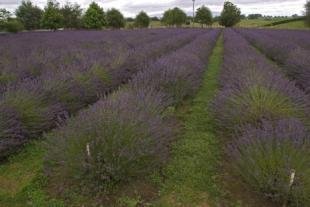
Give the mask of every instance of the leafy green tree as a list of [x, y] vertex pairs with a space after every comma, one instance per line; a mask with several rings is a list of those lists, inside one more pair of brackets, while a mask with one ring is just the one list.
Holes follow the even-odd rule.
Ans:
[[44, 8], [44, 12], [42, 17], [42, 21], [41, 22], [43, 27], [49, 29], [57, 30], [57, 29], [62, 27], [63, 25], [63, 17], [60, 10], [59, 3], [56, 1], [52, 0], [48, 0], [46, 7]]
[[62, 17], [63, 16], [65, 21], [63, 23], [64, 28], [80, 28], [82, 25], [82, 11], [81, 7], [77, 3], [73, 4], [72, 4], [68, 2], [61, 8]]
[[177, 7], [173, 8], [175, 9], [170, 9], [164, 12], [163, 18], [162, 19], [163, 23], [170, 26], [174, 25], [177, 26], [181, 26], [181, 25], [186, 23], [187, 16], [185, 12]]
[[5, 30], [5, 28], [6, 24], [11, 16], [11, 13], [5, 9], [0, 9], [0, 31]]
[[305, 4], [306, 12], [306, 25], [310, 27], [310, 1], [307, 1], [306, 6]]
[[106, 16], [107, 26], [113, 28], [121, 28], [125, 26], [125, 19], [121, 12], [118, 10], [113, 8], [113, 9], [107, 11]]
[[150, 18], [147, 14], [146, 12], [142, 11], [136, 16], [135, 20], [135, 24], [136, 26], [141, 28], [145, 28], [149, 27], [150, 22]]
[[105, 14], [103, 10], [97, 3], [93, 2], [92, 2], [83, 17], [83, 22], [85, 27], [91, 29], [101, 29], [106, 23], [105, 18]]
[[196, 14], [195, 18], [195, 22], [197, 22], [201, 24], [203, 28], [203, 25], [211, 25], [212, 23], [212, 14], [209, 8], [208, 8], [203, 5], [202, 7], [198, 8]]
[[24, 26], [26, 30], [30, 30], [39, 29], [40, 27], [40, 22], [42, 17], [43, 11], [38, 7], [32, 4], [33, 3], [29, 0], [23, 0], [21, 4], [17, 9], [15, 12], [16, 16], [18, 19]]
[[221, 11], [220, 21], [220, 25], [227, 27], [231, 27], [235, 25], [240, 22], [241, 18], [241, 12], [239, 8], [237, 7], [232, 3], [228, 1], [227, 0], [224, 4], [224, 8], [222, 12]]
[[11, 13], [7, 10], [3, 8], [1, 8], [0, 11], [0, 21], [6, 21], [11, 17]]

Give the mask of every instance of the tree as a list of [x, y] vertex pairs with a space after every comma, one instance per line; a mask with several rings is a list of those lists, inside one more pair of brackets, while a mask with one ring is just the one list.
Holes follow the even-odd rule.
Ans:
[[6, 25], [11, 16], [11, 13], [5, 9], [0, 9], [0, 31], [5, 30]]
[[238, 8], [232, 3], [228, 1], [227, 0], [224, 4], [224, 8], [222, 12], [221, 11], [220, 21], [220, 25], [227, 27], [231, 27], [235, 25], [240, 22], [241, 18], [241, 12], [239, 8]]
[[63, 26], [63, 17], [60, 11], [59, 3], [56, 1], [52, 0], [48, 0], [47, 5], [44, 9], [44, 13], [43, 14], [41, 23], [44, 28], [56, 30], [61, 27]]
[[160, 20], [156, 15], [155, 17], [151, 17], [151, 20], [154, 21], [160, 21]]
[[30, 30], [39, 29], [40, 27], [40, 22], [42, 17], [43, 11], [38, 7], [32, 4], [32, 2], [28, 0], [27, 1], [23, 0], [21, 4], [17, 9], [15, 12], [16, 16], [18, 19], [24, 26], [26, 30]]
[[101, 29], [106, 23], [105, 18], [105, 14], [103, 10], [97, 3], [93, 2], [92, 2], [83, 17], [83, 22], [85, 27], [91, 29]]
[[257, 19], [262, 18], [262, 14], [249, 14], [248, 17], [248, 19]]
[[208, 8], [203, 5], [202, 7], [198, 8], [196, 13], [195, 20], [197, 22], [201, 24], [203, 28], [204, 23], [206, 25], [211, 25], [212, 23], [212, 14], [209, 8]]
[[65, 20], [63, 24], [64, 28], [80, 28], [82, 25], [82, 10], [80, 6], [77, 3], [73, 4], [72, 4], [68, 2], [61, 8], [61, 12], [64, 19]]
[[150, 21], [150, 19], [148, 15], [143, 11], [142, 11], [136, 16], [135, 20], [135, 24], [136, 26], [141, 28], [145, 28], [149, 27]]
[[306, 12], [306, 26], [307, 24], [310, 28], [310, 1], [307, 1], [306, 6], [305, 4]]
[[170, 9], [164, 12], [163, 19], [162, 18], [163, 23], [170, 26], [173, 25], [180, 26], [185, 23], [186, 23], [187, 16], [186, 16], [185, 12], [177, 7], [173, 8], [175, 9]]
[[128, 22], [134, 22], [135, 20], [135, 19], [131, 17], [127, 17], [126, 20]]
[[108, 27], [117, 28], [121, 28], [125, 26], [125, 21], [124, 17], [120, 11], [116, 9], [113, 8], [113, 9], [107, 11], [106, 17], [107, 25]]

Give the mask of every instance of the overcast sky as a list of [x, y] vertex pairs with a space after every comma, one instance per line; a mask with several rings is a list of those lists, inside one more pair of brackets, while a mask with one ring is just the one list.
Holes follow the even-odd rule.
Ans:
[[[113, 7], [121, 10], [126, 17], [130, 17], [135, 16], [138, 12], [142, 10], [146, 11], [149, 15], [154, 16], [161, 16], [164, 10], [174, 7], [179, 7], [185, 10], [188, 14], [192, 14], [192, 0], [93, 0], [102, 6], [106, 10]], [[240, 7], [243, 14], [258, 13], [265, 15], [288, 16], [295, 14], [302, 14], [304, 9], [304, 5], [306, 2], [306, 0], [230, 0], [234, 3]], [[203, 5], [208, 6], [215, 15], [219, 14], [222, 9], [223, 4], [224, 0], [196, 0], [196, 7]], [[10, 11], [14, 11], [18, 6], [22, 0], [0, 0], [0, 8], [5, 8]], [[68, 1], [73, 3], [75, 2], [79, 4], [84, 8], [86, 8], [92, 0], [57, 0], [62, 4]], [[32, 0], [32, 2], [39, 6], [39, 7], [43, 8], [47, 0]]]

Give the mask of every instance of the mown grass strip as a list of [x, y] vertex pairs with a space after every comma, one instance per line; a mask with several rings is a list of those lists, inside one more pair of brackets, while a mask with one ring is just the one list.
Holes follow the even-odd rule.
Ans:
[[174, 146], [172, 154], [172, 160], [165, 171], [166, 179], [164, 182], [161, 194], [162, 196], [157, 203], [158, 206], [208, 206], [211, 202], [219, 203], [218, 199], [220, 198], [221, 192], [220, 188], [217, 184], [218, 165], [221, 155], [221, 145], [219, 139], [216, 138], [215, 133], [213, 117], [209, 106], [217, 92], [218, 86], [218, 77], [223, 57], [223, 37], [221, 36], [218, 41], [211, 56], [203, 82], [202, 86], [197, 95], [189, 106], [188, 113], [180, 116], [184, 121], [184, 127], [183, 134], [178, 142]]
[[51, 199], [49, 199], [43, 189], [46, 183], [46, 179], [42, 174], [43, 168], [42, 170], [43, 162], [44, 152], [41, 141], [37, 141], [28, 144], [21, 152], [16, 155], [11, 157], [7, 162], [1, 163], [0, 168], [0, 207], [19, 207], [30, 206], [34, 207], [47, 206], [51, 206], [58, 207], [63, 206], [61, 202]]

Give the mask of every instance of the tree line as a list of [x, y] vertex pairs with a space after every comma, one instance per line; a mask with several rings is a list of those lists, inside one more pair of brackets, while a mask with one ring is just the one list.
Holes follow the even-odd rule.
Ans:
[[[149, 27], [151, 20], [160, 20], [165, 26], [181, 26], [185, 24], [191, 24], [192, 22], [196, 22], [204, 26], [212, 25], [213, 21], [212, 12], [205, 5], [197, 9], [195, 18], [189, 17], [186, 14], [183, 10], [177, 7], [165, 11], [162, 18], [160, 19], [156, 17], [150, 18], [146, 12], [142, 11], [134, 18], [125, 19], [123, 14], [118, 10], [113, 8], [106, 11], [106, 13], [95, 1], [90, 4], [84, 13], [81, 6], [76, 3], [73, 4], [68, 2], [62, 7], [60, 5], [56, 0], [48, 0], [46, 5], [43, 10], [34, 4], [29, 0], [23, 0], [15, 12], [16, 17], [14, 19], [11, 13], [4, 9], [0, 9], [0, 30], [6, 30], [10, 32], [17, 32], [23, 30], [32, 30], [45, 29], [56, 30], [60, 28], [69, 29], [91, 29], [114, 28], [118, 29], [126, 26], [126, 20], [133, 22], [130, 27], [145, 28]], [[225, 2], [224, 8], [220, 24], [226, 26], [231, 26], [240, 21], [240, 10], [236, 6], [229, 2]]]
[[[96, 2], [92, 2], [84, 13], [80, 5], [76, 3], [73, 4], [68, 2], [62, 7], [60, 5], [56, 0], [49, 0], [43, 10], [34, 4], [29, 0], [23, 0], [20, 6], [16, 9], [15, 13], [16, 17], [12, 19], [12, 14], [5, 9], [0, 9], [0, 30], [6, 30], [10, 32], [16, 32], [24, 29], [28, 30], [47, 29], [56, 30], [60, 28], [69, 29], [100, 29], [104, 27], [111, 28], [121, 28], [125, 26], [125, 19], [122, 13], [118, 10], [113, 8], [106, 11], [106, 13]], [[141, 11], [135, 18], [135, 27], [148, 27], [151, 21], [149, 16], [145, 12]]]
[[[177, 27], [195, 22], [199, 24], [203, 27], [204, 25], [208, 26], [212, 25], [214, 21], [218, 21], [220, 25], [227, 27], [231, 27], [237, 24], [240, 20], [246, 18], [241, 13], [240, 9], [232, 3], [228, 1], [225, 1], [223, 9], [219, 17], [213, 17], [209, 7], [203, 6], [197, 9], [195, 17], [190, 17], [181, 9], [177, 7], [165, 11], [161, 19], [154, 17], [150, 18], [146, 12], [142, 11], [134, 18], [129, 18], [125, 19], [123, 14], [118, 10], [114, 8], [104, 11], [96, 2], [92, 2], [84, 12], [80, 5], [76, 3], [73, 4], [68, 2], [61, 7], [59, 3], [55, 0], [48, 0], [46, 5], [43, 10], [31, 2], [31, 0], [23, 0], [15, 12], [16, 17], [13, 18], [11, 13], [5, 9], [0, 9], [0, 31], [17, 32], [23, 30], [28, 30], [47, 29], [56, 30], [60, 28], [69, 29], [94, 29], [111, 28], [118, 29], [126, 26], [126, 22], [130, 22], [130, 27], [147, 28], [152, 20], [160, 20], [164, 25]], [[310, 27], [310, 1], [308, 0], [306, 6], [306, 22]], [[262, 16], [259, 14], [253, 14], [248, 16], [249, 19], [254, 19]]]

